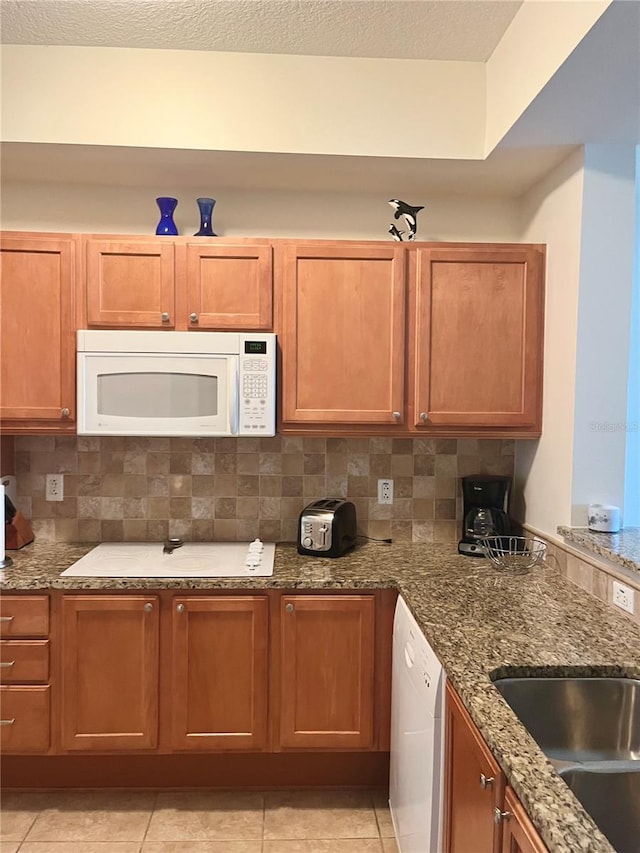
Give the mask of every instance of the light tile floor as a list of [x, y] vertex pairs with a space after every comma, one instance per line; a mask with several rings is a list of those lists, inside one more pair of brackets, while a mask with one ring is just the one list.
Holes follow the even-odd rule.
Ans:
[[0, 853], [397, 853], [385, 791], [325, 791], [227, 792], [113, 792], [107, 791], [32, 793], [3, 793], [0, 819]]

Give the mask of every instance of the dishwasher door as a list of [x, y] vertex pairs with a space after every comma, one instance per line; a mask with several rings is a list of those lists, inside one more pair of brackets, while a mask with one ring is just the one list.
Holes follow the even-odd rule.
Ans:
[[441, 665], [403, 600], [399, 597], [394, 620], [393, 648], [391, 736], [390, 794], [389, 802], [399, 853], [440, 853], [441, 848], [444, 727], [444, 674]]

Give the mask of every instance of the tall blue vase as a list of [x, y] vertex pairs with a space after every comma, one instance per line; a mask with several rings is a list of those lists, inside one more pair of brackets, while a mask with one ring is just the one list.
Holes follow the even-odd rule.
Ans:
[[177, 199], [169, 197], [157, 197], [156, 201], [160, 210], [161, 216], [155, 231], [156, 235], [170, 235], [174, 236], [178, 235], [178, 230], [173, 218], [173, 214], [178, 203]]
[[198, 198], [197, 201], [200, 213], [200, 226], [199, 230], [193, 236], [217, 236], [212, 227], [212, 215], [214, 206], [216, 202], [215, 199], [209, 198]]

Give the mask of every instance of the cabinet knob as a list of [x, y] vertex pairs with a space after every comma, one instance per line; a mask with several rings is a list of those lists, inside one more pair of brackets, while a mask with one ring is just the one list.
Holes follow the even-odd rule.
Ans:
[[69, 417], [70, 413], [70, 409], [66, 407], [61, 409], [61, 415], [64, 419], [65, 418]]
[[145, 612], [151, 612], [153, 609], [153, 603], [149, 602], [148, 602], [144, 604], [144, 608], [143, 608]]
[[168, 312], [162, 312], [161, 317], [162, 322], [167, 324], [170, 320], [170, 316]]
[[397, 411], [392, 412], [392, 414], [393, 420], [400, 420], [401, 416], [401, 413]]
[[285, 610], [287, 613], [291, 613], [294, 612], [294, 605], [291, 603], [287, 603], [285, 606]]
[[511, 817], [511, 813], [507, 811], [503, 812], [498, 807], [494, 807], [494, 823], [499, 826], [503, 821], [508, 821]]
[[176, 607], [176, 611], [179, 613], [183, 613], [185, 610], [185, 605], [181, 603], [178, 603]]
[[429, 420], [429, 416], [427, 412], [421, 412], [420, 414], [420, 418], [423, 422], [427, 422]]
[[484, 774], [480, 772], [480, 787], [484, 790], [493, 786], [494, 781], [494, 777], [488, 777]]
[[191, 323], [197, 323], [198, 321], [198, 314], [194, 312], [189, 315], [189, 319]]

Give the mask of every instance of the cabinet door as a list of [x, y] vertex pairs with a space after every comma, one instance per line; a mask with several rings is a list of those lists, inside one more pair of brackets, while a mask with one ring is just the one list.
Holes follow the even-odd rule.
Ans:
[[172, 603], [172, 745], [173, 749], [232, 750], [259, 750], [265, 748], [267, 739], [268, 645], [268, 613], [267, 598], [263, 596], [202, 598], [175, 597]]
[[414, 416], [416, 425], [475, 427], [524, 427], [539, 431], [541, 422], [543, 321], [544, 300], [542, 251], [532, 248], [465, 249], [454, 248], [417, 250], [415, 261], [415, 381]]
[[186, 248], [186, 313], [188, 317], [188, 327], [192, 329], [249, 330], [271, 329], [273, 325], [272, 308], [272, 250], [270, 246], [244, 246], [188, 244]]
[[284, 249], [279, 268], [282, 279], [283, 320], [281, 341], [283, 365], [282, 392], [283, 422], [290, 423], [351, 424], [402, 424], [404, 409], [404, 365], [405, 309], [404, 256], [402, 249], [392, 247], [340, 246], [335, 248], [292, 245]]
[[448, 853], [499, 853], [500, 833], [494, 822], [494, 809], [500, 807], [503, 801], [504, 776], [459, 698], [448, 682], [446, 696], [445, 802], [444, 850]]
[[157, 743], [158, 717], [158, 663], [159, 601], [157, 596], [64, 596], [62, 603], [62, 648], [61, 691], [62, 747], [71, 750], [117, 750], [154, 748]]
[[172, 242], [163, 242], [163, 238], [145, 241], [99, 240], [89, 238], [86, 242], [86, 305], [88, 326], [109, 327], [171, 328], [175, 326], [174, 294], [174, 246]]
[[503, 822], [502, 853], [547, 853], [547, 849], [511, 787], [506, 785], [504, 809], [507, 814], [506, 818]]
[[7, 430], [10, 422], [22, 422], [23, 427], [43, 425], [49, 431], [66, 431], [72, 430], [75, 413], [75, 368], [74, 303], [75, 249], [72, 237], [45, 238], [4, 235], [1, 239], [0, 340], [1, 370], [0, 415]]
[[281, 600], [280, 675], [280, 743], [282, 747], [369, 749], [373, 747], [374, 674], [374, 597], [370, 595], [328, 596], [284, 595]]

